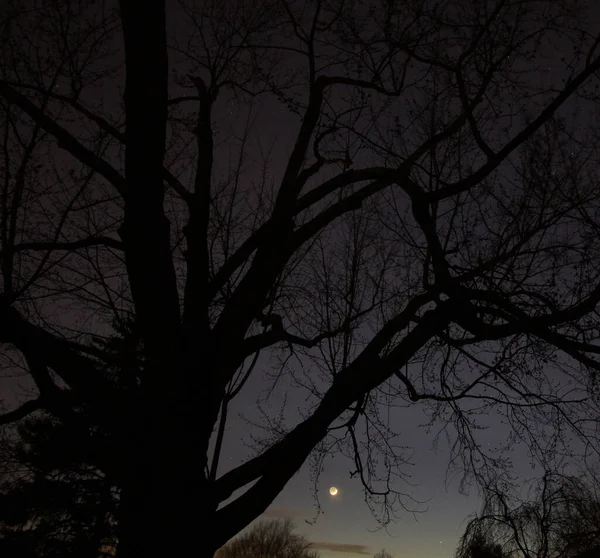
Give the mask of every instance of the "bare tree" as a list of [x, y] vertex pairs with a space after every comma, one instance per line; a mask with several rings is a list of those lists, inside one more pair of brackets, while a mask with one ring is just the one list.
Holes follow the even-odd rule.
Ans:
[[392, 554], [388, 551], [386, 549], [382, 549], [374, 555], [374, 558], [393, 558]]
[[304, 536], [294, 533], [294, 523], [288, 518], [280, 520], [272, 520], [259, 522], [246, 532], [238, 536], [218, 550], [216, 554], [216, 558], [318, 558], [318, 552], [310, 548], [311, 544]]
[[470, 556], [469, 550], [481, 540], [492, 541], [509, 556], [520, 556], [524, 558], [580, 558], [600, 547], [600, 499], [598, 491], [598, 482], [594, 477], [582, 478], [546, 473], [542, 478], [533, 483], [524, 502], [506, 492], [500, 484], [488, 487], [486, 502], [481, 513], [470, 521], [461, 540], [457, 556], [462, 557]]
[[[507, 462], [503, 450], [523, 441], [541, 463], [569, 453], [568, 441], [579, 436], [587, 451], [597, 447], [598, 304], [600, 300], [597, 94], [600, 57], [592, 3], [532, 0], [359, 2], [342, 0], [176, 3], [124, 1], [11, 0], [0, 7], [1, 257], [0, 339], [7, 379], [17, 370], [31, 381], [33, 396], [7, 409], [0, 422], [10, 424], [41, 408], [63, 421], [106, 433], [95, 449], [95, 464], [118, 490], [118, 558], [187, 554], [192, 547], [209, 556], [263, 512], [311, 455], [316, 472], [328, 451], [345, 453], [382, 523], [408, 502], [402, 424], [394, 424], [385, 409], [418, 404], [429, 417], [429, 432], [447, 435], [452, 447], [451, 463], [483, 483]], [[221, 455], [238, 396], [258, 384], [306, 403], [299, 414], [284, 404], [247, 433], [256, 440], [255, 454], [233, 469]], [[114, 323], [132, 324], [131, 347], [108, 353], [90, 344], [90, 337], [109, 337]], [[504, 448], [482, 445], [480, 431], [497, 412], [510, 433]], [[118, 389], [107, 370], [119, 375]]]
[[495, 544], [479, 533], [472, 535], [470, 538], [462, 540], [460, 545], [455, 554], [456, 558], [504, 558], [507, 556], [504, 552], [500, 544]]

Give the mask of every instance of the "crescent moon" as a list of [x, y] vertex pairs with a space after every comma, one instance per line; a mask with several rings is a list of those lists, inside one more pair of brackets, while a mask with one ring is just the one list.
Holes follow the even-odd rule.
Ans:
[[334, 496], [338, 494], [338, 489], [334, 486], [332, 486], [329, 490], [330, 495]]

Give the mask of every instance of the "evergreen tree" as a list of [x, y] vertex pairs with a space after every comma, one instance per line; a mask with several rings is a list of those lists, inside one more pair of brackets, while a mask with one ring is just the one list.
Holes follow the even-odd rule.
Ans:
[[[106, 453], [118, 450], [116, 433], [100, 426], [85, 405], [80, 405], [69, 415], [59, 418], [43, 413], [33, 416], [18, 424], [1, 448], [2, 476], [0, 483], [0, 555], [27, 558], [95, 558], [113, 552], [116, 537], [114, 517], [118, 501], [118, 490], [106, 479]], [[136, 379], [138, 339], [132, 322], [124, 320], [112, 325], [117, 334], [106, 339], [95, 338], [90, 349], [101, 359], [120, 364], [104, 367], [105, 373], [117, 388], [125, 391], [135, 388]]]

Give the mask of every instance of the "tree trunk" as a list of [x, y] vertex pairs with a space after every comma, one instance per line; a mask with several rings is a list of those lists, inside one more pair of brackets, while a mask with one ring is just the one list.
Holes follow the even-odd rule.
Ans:
[[195, 558], [212, 558], [216, 549], [220, 545], [214, 543], [210, 526], [206, 515], [198, 504], [197, 498], [200, 494], [192, 489], [193, 481], [185, 483], [185, 490], [174, 493], [157, 486], [145, 486], [140, 482], [123, 490], [119, 522], [119, 539], [117, 549], [117, 558], [144, 558], [154, 556], [180, 558], [191, 556]]
[[138, 430], [139, 439], [134, 440], [132, 447], [124, 449], [128, 456], [124, 479], [121, 485], [121, 499], [118, 517], [118, 533], [117, 558], [146, 558], [152, 556], [182, 558], [189, 556], [211, 558], [220, 545], [212, 523], [216, 507], [212, 502], [210, 486], [204, 475], [205, 463], [205, 454], [199, 449], [197, 441], [184, 426], [166, 418], [165, 414]]

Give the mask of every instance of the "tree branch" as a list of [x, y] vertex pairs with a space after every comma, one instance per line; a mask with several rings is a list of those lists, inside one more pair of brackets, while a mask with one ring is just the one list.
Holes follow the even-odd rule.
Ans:
[[[75, 99], [46, 90], [39, 87], [28, 85], [9, 83], [9, 86], [32, 90], [50, 98], [67, 104], [84, 116], [93, 122], [102, 130], [125, 145], [125, 134], [111, 124], [105, 119], [99, 116], [84, 106]], [[191, 199], [191, 194], [179, 180], [167, 169], [163, 167], [163, 178], [183, 200], [189, 203]]]
[[[402, 339], [391, 353], [382, 359], [377, 352], [384, 340], [377, 335], [374, 346], [369, 345], [344, 371], [340, 372], [312, 415], [299, 424], [282, 439], [259, 456], [224, 475], [217, 482], [218, 501], [228, 498], [234, 490], [243, 486], [258, 478], [257, 482], [241, 496], [217, 512], [215, 524], [221, 526], [223, 537], [229, 537], [240, 530], [240, 525], [244, 525], [248, 517], [256, 517], [266, 509], [289, 480], [297, 471], [316, 444], [323, 438], [330, 424], [355, 401], [384, 381], [411, 358], [436, 332], [447, 326], [453, 304], [447, 301], [425, 315], [419, 324]], [[417, 302], [414, 298], [409, 308], [394, 319], [398, 325], [410, 319], [410, 315]], [[391, 327], [384, 337], [392, 333]]]
[[373, 181], [359, 190], [324, 210], [315, 217], [297, 229], [293, 235], [292, 245], [289, 250], [296, 250], [305, 242], [316, 235], [317, 233], [331, 223], [337, 218], [346, 213], [357, 210], [365, 200], [389, 186], [396, 181], [394, 178], [384, 178], [382, 179]]
[[35, 354], [37, 358], [57, 373], [71, 388], [75, 393], [92, 402], [101, 403], [105, 408], [107, 399], [114, 394], [109, 383], [98, 371], [91, 361], [80, 355], [70, 348], [68, 342], [57, 338], [43, 329], [24, 320], [15, 308], [5, 307], [0, 306], [0, 343], [10, 343], [25, 355]]
[[26, 402], [17, 408], [4, 414], [0, 415], [0, 426], [16, 422], [23, 419], [34, 412], [45, 408], [40, 397]]
[[[229, 343], [241, 343], [249, 326], [259, 314], [274, 280], [280, 274], [293, 252], [292, 236], [294, 227], [295, 205], [298, 195], [297, 180], [311, 139], [319, 118], [323, 101], [324, 80], [319, 77], [311, 87], [309, 101], [293, 148], [281, 182], [268, 228], [269, 234], [264, 237], [246, 274], [237, 286], [221, 314], [213, 330], [216, 346], [220, 347], [222, 339], [227, 338]], [[219, 357], [223, 374], [218, 383], [223, 386], [229, 382], [237, 366], [237, 354], [221, 354]]]
[[296, 214], [304, 210], [313, 205], [335, 191], [354, 183], [385, 178], [391, 178], [395, 176], [395, 170], [382, 167], [374, 167], [372, 168], [350, 170], [339, 174], [313, 189], [298, 199], [296, 203]]
[[[15, 245], [12, 249], [14, 253], [31, 250], [34, 251], [70, 251], [82, 248], [97, 246], [104, 246], [118, 250], [123, 250], [124, 246], [122, 241], [113, 238], [102, 236], [104, 237], [91, 237], [75, 241], [67, 242], [26, 242]], [[3, 249], [0, 253], [0, 257], [4, 251]]]
[[125, 180], [117, 170], [104, 160], [82, 145], [74, 136], [15, 89], [0, 79], [0, 94], [10, 102], [16, 105], [35, 121], [47, 132], [56, 138], [59, 147], [67, 151], [82, 163], [98, 173], [105, 178], [122, 194], [126, 191], [127, 185]]
[[[294, 215], [298, 214], [337, 190], [354, 183], [386, 177], [394, 178], [398, 173], [391, 169], [374, 167], [374, 168], [347, 171], [338, 175], [312, 190], [297, 200], [294, 211]], [[210, 282], [208, 291], [209, 299], [213, 298], [237, 269], [243, 264], [270, 234], [273, 229], [273, 221], [270, 219], [249, 236], [229, 259], [217, 271]]]
[[186, 241], [185, 257], [187, 272], [184, 288], [184, 297], [182, 329], [190, 346], [196, 343], [198, 339], [208, 337], [210, 326], [207, 310], [210, 259], [208, 234], [212, 196], [211, 192], [212, 182], [214, 147], [212, 125], [212, 108], [215, 97], [207, 88], [202, 78], [193, 78], [200, 98], [197, 110], [195, 134], [196, 138], [197, 158], [195, 171], [194, 190], [189, 207], [189, 218], [184, 230]]
[[[326, 406], [325, 401], [333, 398], [339, 404], [341, 386], [357, 395], [341, 408], [334, 418], [366, 391], [362, 387], [377, 378], [381, 372], [381, 361], [379, 354], [394, 335], [406, 328], [420, 308], [432, 300], [434, 292], [419, 295], [412, 299], [400, 313], [386, 323], [368, 344], [356, 359], [337, 375], [332, 386], [325, 395], [319, 407]], [[225, 474], [217, 482], [217, 493], [220, 501], [227, 499], [234, 491], [253, 481], [264, 473], [264, 468], [278, 459], [272, 460], [272, 455], [285, 439], [262, 454], [241, 465], [236, 469]], [[425, 330], [432, 331], [433, 322], [431, 314], [428, 319], [422, 319], [420, 324], [413, 331], [425, 332]], [[406, 350], [406, 338], [413, 339], [416, 334], [409, 334], [399, 345], [400, 349], [391, 356], [389, 361], [400, 358]], [[377, 370], [374, 374], [374, 362], [377, 362]], [[436, 314], [434, 310], [434, 316], [443, 312], [439, 309]], [[329, 393], [335, 393], [334, 397]], [[389, 375], [394, 372], [390, 370]]]
[[462, 192], [479, 183], [498, 167], [515, 149], [531, 137], [573, 94], [579, 87], [600, 69], [600, 57], [598, 57], [576, 76], [568, 82], [564, 89], [558, 94], [552, 102], [548, 104], [532, 122], [522, 130], [480, 168], [472, 173], [468, 178], [441, 188], [432, 192], [427, 193], [428, 202], [439, 201]]

